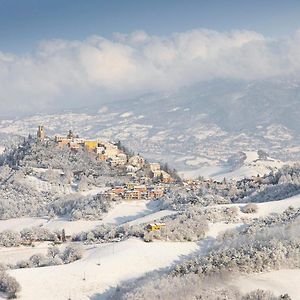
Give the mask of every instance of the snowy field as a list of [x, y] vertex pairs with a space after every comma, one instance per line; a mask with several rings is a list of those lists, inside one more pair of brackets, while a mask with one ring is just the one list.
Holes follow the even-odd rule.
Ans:
[[47, 218], [13, 218], [15, 219], [1, 220], [0, 221], [0, 232], [6, 230], [20, 231], [25, 228], [29, 228], [46, 224], [48, 220]]
[[[49, 242], [38, 242], [40, 243], [35, 243], [34, 247], [27, 246], [13, 247], [0, 247], [0, 263], [7, 264], [15, 264], [22, 260], [26, 260], [30, 258], [32, 255], [37, 254], [46, 254], [48, 249], [48, 247], [52, 244]], [[65, 247], [65, 245], [60, 245], [60, 249], [61, 248]]]
[[272, 271], [266, 273], [254, 274], [243, 276], [241, 276], [234, 280], [229, 283], [237, 287], [242, 292], [246, 293], [256, 289], [260, 289], [269, 290], [273, 292], [277, 296], [287, 293], [293, 300], [300, 300], [300, 284], [299, 286], [300, 278], [300, 269], [282, 269], [284, 270]]
[[239, 209], [238, 213], [240, 217], [254, 219], [252, 218], [264, 217], [271, 214], [277, 213], [281, 213], [290, 207], [292, 207], [296, 209], [300, 208], [300, 195], [296, 195], [285, 199], [275, 201], [271, 201], [259, 203], [254, 203], [257, 205], [258, 209], [256, 213], [244, 213], [241, 211], [242, 207], [246, 206], [247, 204], [248, 203], [243, 204], [239, 203], [233, 204], [226, 204], [210, 206], [213, 208], [230, 207], [238, 207]]
[[284, 164], [288, 164], [288, 162], [284, 162], [270, 158], [268, 158], [265, 160], [260, 160], [257, 152], [253, 151], [245, 151], [246, 157], [247, 157], [241, 166], [235, 168], [235, 167], [228, 165], [212, 165], [192, 170], [184, 170], [179, 172], [179, 175], [186, 179], [195, 179], [202, 175], [205, 178], [212, 178], [219, 181], [224, 180], [222, 178], [239, 180], [245, 178], [250, 178], [259, 174], [261, 176], [270, 173], [271, 170], [276, 170], [283, 166]]
[[122, 242], [112, 244], [94, 245], [88, 246], [83, 259], [66, 265], [38, 268], [13, 270], [8, 272], [18, 280], [22, 287], [20, 299], [25, 300], [41, 299], [46, 300], [64, 300], [68, 299], [77, 300], [91, 299], [96, 300], [101, 300], [106, 298], [101, 294], [109, 291], [110, 288], [116, 286], [123, 281], [135, 278], [151, 271], [169, 266], [183, 256], [191, 253], [198, 248], [197, 244], [192, 242], [181, 243], [175, 242], [164, 242], [146, 243], [140, 240], [134, 239], [130, 239]]

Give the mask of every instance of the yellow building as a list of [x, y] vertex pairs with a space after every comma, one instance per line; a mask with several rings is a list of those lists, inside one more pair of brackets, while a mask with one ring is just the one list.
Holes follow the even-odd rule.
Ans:
[[152, 171], [152, 177], [155, 178], [161, 178], [162, 182], [166, 183], [170, 183], [174, 182], [174, 181], [170, 174], [162, 170], [155, 170], [157, 171]]
[[170, 183], [174, 181], [170, 174], [162, 170], [161, 173], [161, 174], [163, 178], [162, 182], [163, 181], [165, 183]]
[[146, 228], [149, 231], [156, 231], [161, 229], [166, 226], [165, 223], [151, 223], [147, 225]]
[[87, 150], [91, 151], [95, 151], [97, 149], [98, 145], [98, 141], [92, 140], [87, 140], [84, 142], [84, 146], [85, 146]]

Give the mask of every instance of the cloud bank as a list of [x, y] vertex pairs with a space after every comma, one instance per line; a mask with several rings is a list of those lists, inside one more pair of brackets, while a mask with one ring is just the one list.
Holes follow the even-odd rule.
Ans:
[[12, 115], [77, 107], [91, 105], [133, 97], [146, 93], [172, 90], [199, 82], [214, 79], [235, 79], [250, 80], [263, 79], [279, 76], [295, 76], [299, 74], [300, 66], [300, 31], [289, 37], [277, 39], [270, 39], [256, 32], [246, 31], [219, 32], [199, 29], [181, 33], [175, 33], [168, 37], [151, 36], [141, 30], [128, 35], [122, 34], [117, 34], [110, 40], [95, 35], [82, 41], [53, 40], [41, 42], [35, 51], [29, 54], [17, 56], [9, 53], [0, 52], [0, 116]]

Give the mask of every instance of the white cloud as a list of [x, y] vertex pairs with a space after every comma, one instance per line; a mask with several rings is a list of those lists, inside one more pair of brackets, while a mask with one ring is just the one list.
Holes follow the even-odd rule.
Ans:
[[142, 31], [137, 31], [129, 35], [117, 34], [110, 40], [97, 36], [93, 36], [83, 41], [50, 40], [42, 42], [34, 52], [28, 55], [20, 56], [0, 52], [0, 105], [1, 115], [12, 113], [39, 111], [49, 109], [75, 107], [99, 103], [99, 107], [104, 102], [138, 95], [142, 93], [168, 90], [178, 88], [204, 80], [219, 78], [228, 78], [252, 80], [299, 73], [300, 67], [300, 31], [293, 36], [275, 40], [267, 38], [257, 32], [243, 31], [234, 31], [225, 33], [207, 30], [194, 30], [176, 34], [166, 37], [150, 36]]

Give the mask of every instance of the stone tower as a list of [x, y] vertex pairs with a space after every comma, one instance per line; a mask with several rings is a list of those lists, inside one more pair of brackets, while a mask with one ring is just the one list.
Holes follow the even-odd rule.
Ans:
[[72, 130], [69, 130], [67, 137], [69, 139], [73, 139], [74, 138], [74, 134], [73, 134]]
[[37, 136], [38, 140], [42, 140], [41, 141], [45, 139], [45, 131], [44, 126], [38, 126]]

